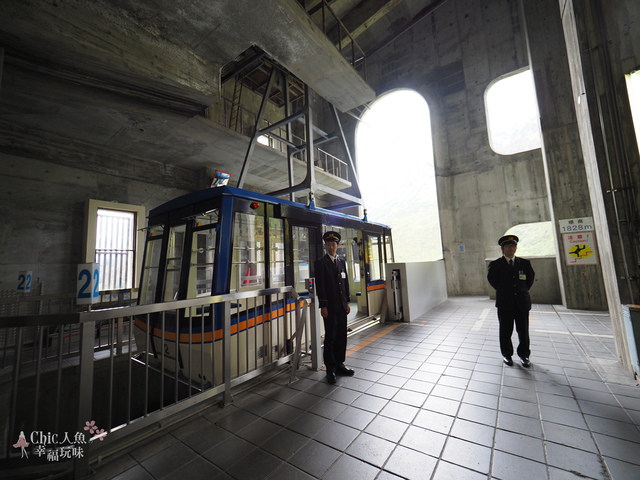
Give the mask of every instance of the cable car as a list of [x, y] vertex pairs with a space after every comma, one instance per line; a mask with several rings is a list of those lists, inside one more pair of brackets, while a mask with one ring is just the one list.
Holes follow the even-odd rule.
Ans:
[[[352, 304], [349, 320], [351, 325], [380, 314], [386, 296], [384, 263], [393, 261], [391, 230], [388, 226], [359, 219], [351, 216], [229, 186], [220, 186], [183, 195], [151, 210], [149, 215], [138, 303], [142, 305], [287, 286], [293, 286], [298, 293], [305, 293], [305, 279], [312, 277], [314, 261], [324, 255], [322, 236], [327, 229], [340, 232], [342, 239], [338, 252], [347, 264]], [[164, 369], [173, 370], [175, 364], [182, 375], [204, 383], [219, 384], [222, 349], [222, 317], [202, 308], [196, 312], [165, 313], [162, 320], [152, 315], [136, 318], [134, 331], [139, 352], [147, 344], [148, 358], [165, 356]], [[266, 305], [257, 305], [249, 298], [235, 305], [231, 315], [232, 357], [239, 359], [232, 369], [235, 376], [254, 370], [261, 359], [289, 350], [293, 326], [286, 322], [284, 327], [274, 325], [292, 308], [281, 301]], [[200, 358], [203, 348], [206, 359], [198, 365], [189, 365], [192, 358]], [[186, 348], [196, 349], [188, 354]]]

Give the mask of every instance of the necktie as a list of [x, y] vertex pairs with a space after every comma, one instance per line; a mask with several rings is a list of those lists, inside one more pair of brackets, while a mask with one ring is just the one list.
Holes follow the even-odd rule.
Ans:
[[509, 265], [512, 269], [513, 267], [513, 259], [509, 260]]

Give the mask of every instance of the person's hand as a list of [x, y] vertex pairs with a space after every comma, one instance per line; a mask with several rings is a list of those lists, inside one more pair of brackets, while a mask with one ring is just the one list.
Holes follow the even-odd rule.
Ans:
[[324, 318], [328, 317], [328, 308], [326, 307], [322, 307], [320, 311], [321, 312], [321, 316]]
[[350, 305], [347, 305], [347, 314], [349, 314], [351, 310]]

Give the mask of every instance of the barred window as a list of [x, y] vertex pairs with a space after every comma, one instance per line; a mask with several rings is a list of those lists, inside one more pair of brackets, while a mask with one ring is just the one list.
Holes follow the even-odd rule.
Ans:
[[138, 245], [144, 245], [144, 224], [146, 219], [145, 208], [141, 206], [92, 199], [88, 199], [85, 204], [85, 238], [83, 256], [83, 263], [98, 263], [100, 275], [98, 289], [102, 291], [134, 289], [138, 286], [142, 260], [142, 255], [137, 254]]
[[98, 208], [97, 213], [96, 243], [95, 250], [95, 262], [99, 264], [100, 278], [99, 291], [110, 290], [127, 289], [133, 287], [133, 280], [135, 249], [135, 212]]

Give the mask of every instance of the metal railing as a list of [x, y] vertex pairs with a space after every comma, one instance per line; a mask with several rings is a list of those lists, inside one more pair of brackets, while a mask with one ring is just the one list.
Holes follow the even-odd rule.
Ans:
[[350, 59], [346, 56], [353, 67], [357, 69], [361, 64], [363, 69], [362, 76], [366, 81], [367, 75], [366, 56], [363, 50], [358, 44], [355, 39], [330, 6], [326, 0], [321, 0], [322, 7], [320, 28], [326, 36], [328, 30], [327, 11], [335, 22], [337, 30], [337, 47], [340, 53], [345, 56], [343, 49], [343, 44], [351, 44], [350, 54]]
[[[226, 127], [234, 129], [239, 133], [249, 137], [253, 136], [255, 128], [255, 122], [256, 114], [247, 110], [236, 103], [235, 106], [239, 111], [237, 125], [233, 128], [230, 123], [231, 112], [235, 102], [222, 96], [223, 106], [221, 114], [213, 120]], [[347, 181], [349, 181], [349, 171], [347, 163], [335, 156], [318, 147], [314, 147], [314, 160], [315, 166], [327, 173], [335, 176]], [[274, 135], [265, 135], [263, 140], [258, 139], [258, 142], [282, 153], [286, 155], [288, 150], [288, 144], [278, 138], [287, 139], [286, 127], [281, 127], [271, 132]], [[301, 146], [305, 144], [305, 139], [293, 134], [291, 143], [295, 145]], [[295, 154], [294, 157], [301, 161], [306, 163], [307, 159], [304, 150]], [[269, 127], [271, 123], [264, 119], [261, 128]], [[245, 121], [246, 118], [252, 119], [252, 121]]]
[[[230, 401], [232, 388], [290, 361], [297, 368], [301, 355], [309, 354], [310, 342], [306, 327], [313, 298], [300, 297], [291, 286], [148, 305], [61, 314], [29, 315], [0, 318], [0, 331], [12, 331], [13, 342], [0, 344], [0, 357], [5, 358], [5, 367], [0, 373], [0, 401], [9, 421], [0, 441], [0, 462], [21, 460], [21, 464], [31, 467], [38, 466], [44, 471], [65, 468], [73, 471], [76, 478], [85, 478], [91, 461], [168, 419], [177, 417], [198, 404], [219, 396], [223, 404]], [[17, 448], [24, 433], [29, 450]]]

